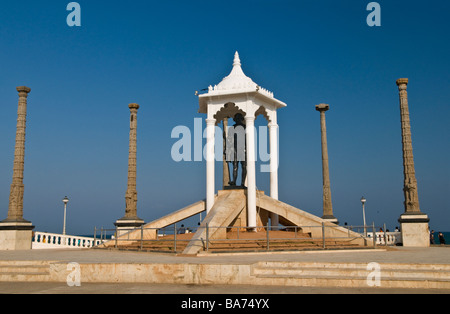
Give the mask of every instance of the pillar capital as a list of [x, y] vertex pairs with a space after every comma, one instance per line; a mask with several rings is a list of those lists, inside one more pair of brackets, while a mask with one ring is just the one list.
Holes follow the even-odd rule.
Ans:
[[406, 91], [408, 82], [408, 78], [401, 78], [397, 80], [396, 83], [398, 87], [399, 91]]
[[249, 121], [255, 121], [255, 116], [250, 115], [246, 115], [244, 118], [246, 122]]
[[401, 78], [396, 81], [397, 86], [403, 85], [407, 85], [409, 80], [407, 79], [409, 78]]
[[31, 89], [28, 87], [24, 86], [20, 86], [16, 88], [19, 93], [23, 93], [27, 94], [31, 92]]
[[140, 106], [139, 105], [135, 103], [132, 103], [128, 105], [129, 109], [134, 109], [138, 110]]
[[329, 105], [327, 104], [318, 104], [320, 105], [316, 105], [315, 107], [317, 111], [324, 112], [329, 110]]

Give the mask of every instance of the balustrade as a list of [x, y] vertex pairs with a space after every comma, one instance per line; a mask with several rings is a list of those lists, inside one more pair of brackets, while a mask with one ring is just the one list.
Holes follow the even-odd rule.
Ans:
[[98, 245], [102, 243], [103, 240], [86, 237], [65, 235], [49, 233], [41, 232], [34, 232], [32, 240], [32, 249], [47, 249], [70, 248], [91, 248]]

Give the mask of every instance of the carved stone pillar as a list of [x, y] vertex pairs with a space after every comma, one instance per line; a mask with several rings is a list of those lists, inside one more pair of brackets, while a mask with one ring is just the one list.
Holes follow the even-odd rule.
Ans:
[[31, 249], [31, 238], [34, 227], [31, 223], [23, 218], [23, 204], [24, 186], [23, 181], [24, 167], [25, 145], [26, 118], [27, 112], [27, 97], [31, 90], [29, 87], [21, 86], [16, 88], [19, 94], [18, 109], [18, 117], [17, 121], [14, 160], [13, 171], [13, 177], [10, 191], [8, 217], [0, 223], [0, 249], [7, 250], [16, 250]]
[[403, 160], [404, 184], [404, 207], [405, 211], [400, 217], [399, 221], [401, 224], [402, 237], [404, 246], [408, 246], [429, 247], [428, 216], [420, 211], [417, 184], [414, 165], [411, 132], [409, 110], [407, 90], [408, 78], [401, 78], [396, 81], [399, 91], [400, 105], [401, 125]]
[[334, 217], [333, 213], [330, 184], [328, 155], [327, 142], [326, 125], [325, 112], [329, 110], [329, 104], [320, 104], [316, 106], [316, 110], [320, 112], [321, 135], [322, 157], [323, 183], [323, 214], [322, 218], [326, 220], [337, 224], [338, 220]]
[[139, 105], [134, 103], [129, 105], [130, 113], [130, 124], [128, 169], [128, 178], [127, 189], [125, 197], [126, 203], [125, 216], [117, 221], [116, 221], [115, 225], [124, 231], [127, 229], [131, 229], [139, 227], [145, 222], [137, 216], [137, 191], [136, 187], [137, 161], [137, 112], [139, 108]]

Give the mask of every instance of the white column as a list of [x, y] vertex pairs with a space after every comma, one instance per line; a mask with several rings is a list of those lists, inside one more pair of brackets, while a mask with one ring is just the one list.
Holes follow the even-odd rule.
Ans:
[[[270, 196], [278, 201], [278, 125], [275, 123], [269, 123], [269, 127], [270, 153]], [[278, 226], [279, 222], [278, 215], [271, 213], [270, 218], [271, 216], [271, 226]]]
[[206, 208], [208, 214], [214, 204], [215, 192], [215, 162], [214, 158], [215, 136], [215, 125], [216, 119], [206, 119], [206, 131], [207, 137], [206, 135], [207, 140], [206, 147], [206, 163], [207, 167], [206, 184]]
[[248, 114], [245, 118], [246, 122], [246, 134], [247, 156], [247, 198], [248, 202], [247, 206], [248, 210], [248, 228], [256, 228], [257, 224], [256, 197], [256, 181], [255, 158], [255, 144], [254, 123], [255, 117]]

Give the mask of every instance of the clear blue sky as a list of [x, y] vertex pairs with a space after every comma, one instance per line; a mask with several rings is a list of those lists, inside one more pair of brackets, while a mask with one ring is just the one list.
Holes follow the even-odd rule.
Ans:
[[[450, 80], [449, 1], [377, 1], [381, 6], [381, 27], [369, 27], [366, 23], [368, 1], [269, 1], [265, 0], [227, 1], [80, 1], [82, 26], [70, 28], [66, 23], [68, 1], [25, 1], [1, 3], [0, 17], [0, 219], [6, 218], [12, 173], [17, 107], [16, 85], [28, 85], [32, 90], [29, 97], [26, 143], [24, 217], [33, 222], [38, 231], [62, 232], [63, 196], [69, 196], [67, 232], [74, 234], [92, 233], [94, 226], [112, 227], [115, 220], [124, 215], [128, 149], [129, 103], [139, 103], [138, 124], [138, 216], [149, 221], [205, 198], [205, 162], [174, 162], [170, 155], [172, 144], [171, 131], [177, 124], [193, 128], [195, 118], [206, 118], [198, 113], [198, 100], [193, 93], [219, 81], [230, 73], [234, 52], [239, 51], [244, 72], [258, 84], [270, 90], [288, 106], [278, 112], [280, 131], [279, 199], [316, 215], [322, 215], [322, 177], [319, 115], [313, 107], [319, 103], [328, 103], [327, 122], [333, 206], [335, 215], [341, 223], [362, 224], [360, 197], [366, 196], [367, 222], [386, 223], [392, 230], [403, 211], [403, 174], [398, 93], [395, 80], [407, 76], [415, 162], [421, 209], [430, 216], [432, 229], [450, 231], [449, 181], [450, 173]], [[268, 175], [257, 174], [257, 187], [269, 193]], [[221, 181], [218, 163], [217, 186]]]

